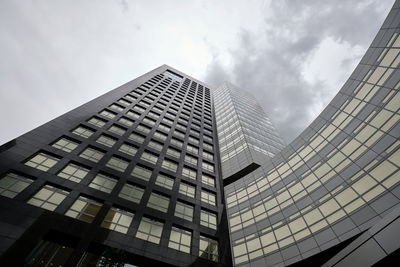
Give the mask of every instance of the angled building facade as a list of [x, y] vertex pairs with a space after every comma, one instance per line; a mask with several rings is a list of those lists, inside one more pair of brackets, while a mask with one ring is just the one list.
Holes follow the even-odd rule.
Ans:
[[286, 146], [253, 97], [227, 82], [215, 89], [179, 71], [164, 65], [5, 144], [0, 147], [0, 266], [92, 266], [106, 261], [123, 262], [138, 266], [287, 266], [363, 266], [382, 265], [399, 258], [400, 212], [400, 36], [400, 2], [396, 1], [382, 27], [358, 66], [333, 100], [311, 125], [291, 143]]

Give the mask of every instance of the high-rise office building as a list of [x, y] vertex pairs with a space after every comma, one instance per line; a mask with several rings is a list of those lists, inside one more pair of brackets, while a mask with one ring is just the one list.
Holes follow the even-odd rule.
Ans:
[[396, 1], [386, 20], [362, 60], [337, 95], [313, 123], [291, 143], [286, 146], [253, 97], [227, 82], [215, 89], [179, 71], [164, 65], [5, 144], [0, 149], [0, 265], [5, 266], [92, 266], [100, 262], [124, 262], [140, 266], [267, 266], [359, 266], [384, 265], [399, 256], [400, 210], [400, 54], [400, 2]]

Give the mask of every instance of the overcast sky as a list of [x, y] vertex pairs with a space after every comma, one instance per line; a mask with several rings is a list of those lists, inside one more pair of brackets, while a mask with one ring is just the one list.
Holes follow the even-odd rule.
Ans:
[[294, 139], [322, 111], [346, 80], [365, 52], [393, 4], [393, 0], [322, 1], [318, 0], [264, 1], [249, 0], [243, 1], [223, 0], [215, 1], [156, 1], [152, 0], [132, 1], [110, 0], [106, 1], [0, 0], [0, 110], [1, 118], [0, 145], [94, 98], [163, 64], [167, 64], [212, 86], [218, 86], [225, 79], [254, 94], [287, 143]]

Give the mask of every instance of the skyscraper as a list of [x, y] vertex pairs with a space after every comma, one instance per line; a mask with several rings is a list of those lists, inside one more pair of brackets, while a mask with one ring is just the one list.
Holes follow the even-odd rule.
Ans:
[[385, 22], [360, 63], [332, 101], [311, 125], [291, 143], [286, 146], [253, 97], [230, 83], [225, 83], [215, 89], [171, 67], [164, 65], [5, 144], [0, 149], [0, 249], [2, 266], [42, 266], [47, 265], [87, 266], [103, 261], [121, 261], [140, 266], [156, 265], [185, 266], [278, 266], [294, 264], [300, 266], [370, 266], [376, 263], [384, 264], [399, 256], [400, 208], [400, 69], [400, 2], [396, 1]]

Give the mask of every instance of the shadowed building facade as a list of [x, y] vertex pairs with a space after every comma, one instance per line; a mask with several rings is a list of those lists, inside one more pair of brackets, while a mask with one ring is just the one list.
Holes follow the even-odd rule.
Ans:
[[253, 97], [227, 82], [215, 89], [171, 67], [164, 65], [5, 144], [0, 149], [0, 262], [2, 266], [43, 266], [47, 264], [74, 266], [89, 266], [104, 261], [121, 261], [140, 266], [154, 265], [159, 266], [315, 266], [370, 266], [376, 263], [383, 265], [399, 257], [400, 213], [400, 91], [400, 3], [396, 1], [382, 27], [359, 64], [339, 92], [320, 115], [293, 142], [286, 146]]

